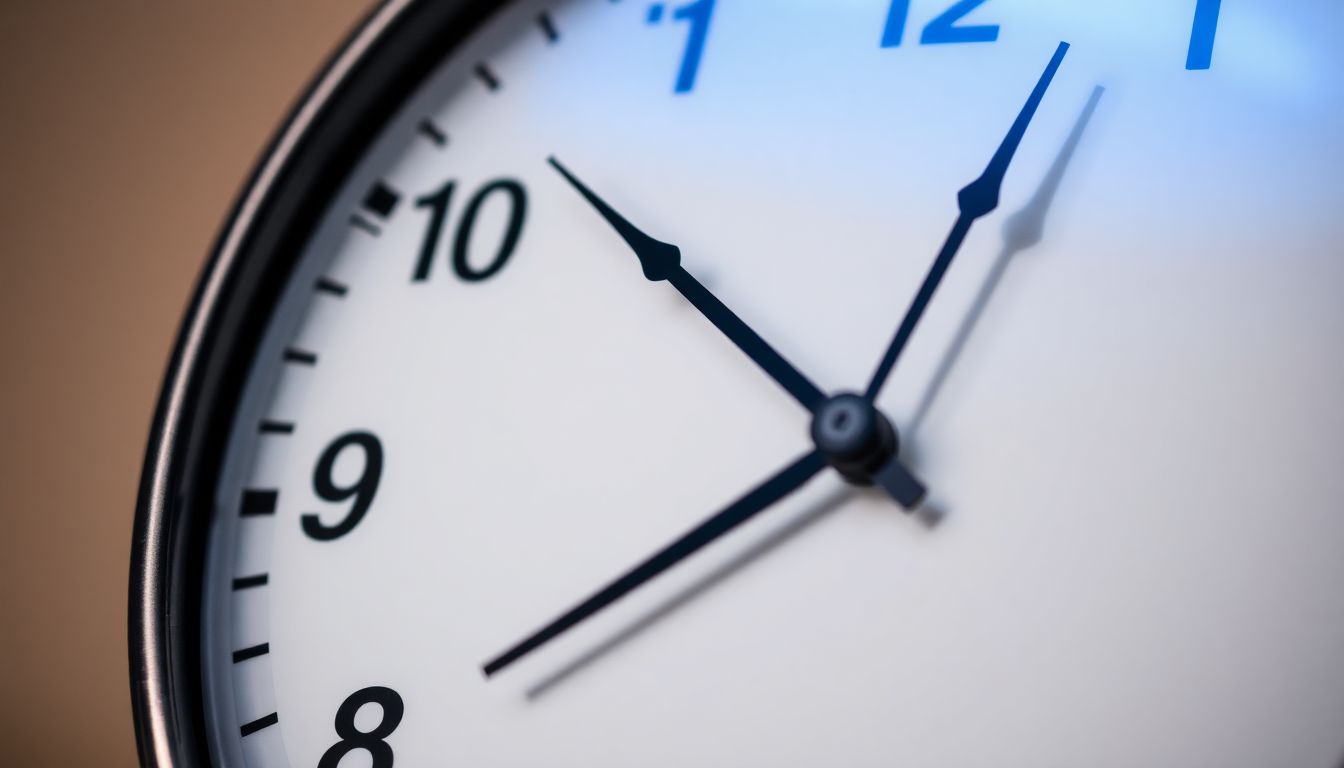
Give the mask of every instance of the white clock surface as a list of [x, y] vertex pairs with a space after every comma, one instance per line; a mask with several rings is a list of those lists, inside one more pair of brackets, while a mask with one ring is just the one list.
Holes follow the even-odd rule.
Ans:
[[[208, 547], [203, 638], [207, 716], [214, 759], [226, 766], [991, 766], [1333, 766], [1344, 752], [1344, 191], [1343, 6], [1337, 2], [1117, 0], [958, 3], [903, 1], [506, 2], [391, 118], [306, 245], [257, 351], [227, 446]], [[958, 192], [982, 175], [1057, 51], [1063, 55], [1007, 169], [998, 208], [974, 223], [875, 403], [900, 435], [900, 461], [929, 491], [914, 513], [827, 467], [800, 489], [489, 678], [481, 666], [813, 449], [810, 414], [666, 281], [648, 281], [630, 245], [547, 159], [552, 157], [643, 232], [680, 248], [683, 267], [827, 395], [864, 390], [959, 215]], [[1218, 14], [1211, 66], [1188, 68], [1196, 4]]]

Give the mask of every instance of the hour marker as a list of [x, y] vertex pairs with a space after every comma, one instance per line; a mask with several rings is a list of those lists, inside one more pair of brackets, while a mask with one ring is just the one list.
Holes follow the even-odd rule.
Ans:
[[244, 490], [240, 507], [240, 515], [245, 517], [274, 515], [276, 510], [278, 498], [278, 491], [272, 490]]
[[496, 91], [500, 88], [501, 83], [495, 74], [483, 63], [476, 65], [475, 73], [480, 80], [486, 85], [489, 90]]
[[363, 202], [365, 208], [380, 218], [385, 219], [392, 214], [400, 198], [398, 193], [384, 183], [380, 181], [369, 190]]
[[294, 431], [294, 424], [289, 422], [264, 421], [260, 423], [259, 431], [264, 434], [292, 434]]
[[1198, 0], [1186, 67], [1187, 70], [1205, 70], [1210, 69], [1217, 29], [1221, 0]]
[[278, 713], [274, 712], [245, 724], [240, 727], [241, 736], [245, 737], [278, 723]]
[[660, 2], [651, 6], [648, 11], [647, 20], [647, 24], [657, 24], [662, 20], [666, 6]]
[[235, 578], [232, 583], [232, 590], [237, 591], [264, 586], [268, 585], [268, 574], [260, 574], [250, 576]]
[[418, 126], [418, 132], [423, 135], [436, 145], [441, 148], [446, 146], [448, 141], [447, 134], [430, 120], [425, 118]]
[[374, 224], [358, 214], [353, 214], [350, 219], [351, 225], [358, 229], [362, 230], [374, 236], [380, 236], [381, 230]]
[[554, 43], [558, 41], [559, 37], [558, 32], [551, 17], [548, 12], [542, 11], [537, 18], [537, 22], [548, 41]]
[[303, 350], [294, 348], [290, 348], [285, 350], [283, 357], [285, 362], [311, 366], [316, 365], [318, 359], [316, 354]]
[[347, 286], [331, 279], [323, 277], [318, 280], [315, 285], [315, 290], [339, 297], [343, 297], [347, 294], [349, 290]]
[[269, 653], [269, 643], [262, 643], [258, 645], [234, 651], [232, 658], [235, 664]]

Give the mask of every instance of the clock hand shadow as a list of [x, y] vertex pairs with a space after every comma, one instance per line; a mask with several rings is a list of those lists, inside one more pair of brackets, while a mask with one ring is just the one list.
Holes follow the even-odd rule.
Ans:
[[1102, 86], [1096, 86], [1065, 142], [1039, 186], [1025, 206], [1006, 220], [1003, 231], [1004, 243], [930, 381], [922, 398], [902, 433], [911, 437], [919, 430], [981, 317], [1013, 257], [1039, 243], [1043, 236], [1045, 219], [1086, 129], [1105, 90]]
[[746, 550], [694, 582], [653, 609], [636, 618], [623, 628], [548, 674], [526, 689], [525, 695], [528, 700], [539, 699], [574, 675], [637, 636], [739, 571], [772, 551], [840, 507], [847, 501], [862, 493], [861, 489], [846, 485], [834, 490], [789, 522]]

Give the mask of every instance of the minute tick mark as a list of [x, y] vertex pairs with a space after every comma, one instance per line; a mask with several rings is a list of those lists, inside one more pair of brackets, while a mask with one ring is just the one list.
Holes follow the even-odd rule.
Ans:
[[486, 86], [492, 92], [498, 91], [501, 86], [501, 83], [497, 76], [492, 72], [485, 63], [480, 63], [475, 67], [474, 71], [476, 75]]
[[290, 348], [285, 350], [283, 357], [284, 362], [310, 366], [315, 366], [317, 362], [317, 354], [300, 349]]
[[537, 15], [537, 22], [543, 33], [549, 43], [556, 43], [559, 39], [559, 35], [552, 18], [548, 12], [543, 11]]
[[232, 591], [238, 591], [265, 586], [268, 584], [268, 574], [257, 574], [257, 575], [235, 578], [232, 583]]
[[294, 433], [295, 424], [288, 422], [281, 422], [280, 421], [262, 421], [259, 427], [260, 433], [265, 434], [286, 435]]
[[444, 131], [427, 118], [422, 120], [418, 127], [418, 132], [439, 148], [447, 147], [448, 137], [445, 131]]
[[232, 657], [233, 663], [237, 664], [269, 653], [269, 643], [262, 643], [257, 645], [242, 649], [233, 652]]
[[323, 277], [316, 282], [314, 288], [317, 291], [329, 294], [338, 297], [345, 297], [349, 291], [348, 286], [331, 279]]
[[374, 224], [358, 214], [353, 214], [350, 219], [350, 223], [352, 226], [376, 237], [381, 235], [381, 229]]
[[244, 724], [240, 727], [240, 732], [242, 737], [246, 737], [266, 728], [278, 724], [278, 713], [273, 712], [248, 723]]

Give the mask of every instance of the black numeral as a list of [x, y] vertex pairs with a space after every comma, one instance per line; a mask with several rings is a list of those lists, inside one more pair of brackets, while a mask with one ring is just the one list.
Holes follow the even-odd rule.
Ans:
[[[338, 768], [343, 757], [352, 751], [363, 749], [371, 755], [373, 768], [392, 768], [394, 759], [393, 750], [386, 740], [396, 729], [404, 715], [404, 703], [398, 693], [386, 687], [375, 686], [362, 689], [350, 695], [339, 707], [334, 722], [335, 730], [340, 740], [323, 753], [317, 768]], [[355, 718], [360, 708], [369, 703], [378, 704], [382, 711], [380, 720], [372, 730], [366, 732], [356, 729]]]
[[[325, 501], [338, 502], [355, 497], [347, 516], [334, 526], [325, 525], [316, 513], [303, 514], [301, 521], [303, 530], [309, 537], [319, 541], [331, 541], [350, 533], [361, 521], [373, 502], [380, 480], [383, 462], [383, 449], [378, 438], [367, 432], [352, 432], [339, 437], [323, 451], [314, 470], [313, 481], [315, 493]], [[364, 454], [363, 469], [354, 484], [344, 487], [337, 485], [333, 476], [335, 464], [341, 453], [352, 446], [358, 447]]]
[[455, 187], [455, 182], [449, 181], [437, 192], [418, 199], [416, 203], [416, 208], [429, 208], [431, 212], [429, 221], [415, 270], [412, 277], [412, 282], [422, 282], [428, 279]]
[[[501, 179], [489, 183], [477, 192], [468, 202], [453, 239], [451, 263], [455, 274], [467, 283], [484, 281], [502, 270], [516, 249], [525, 223], [527, 208], [527, 193], [521, 182], [509, 179]], [[423, 282], [429, 279], [448, 217], [456, 182], [448, 181], [439, 190], [416, 201], [416, 207], [429, 209], [430, 214], [420, 251], [412, 277], [412, 282]], [[506, 198], [509, 206], [508, 220], [491, 261], [479, 267], [473, 266], [469, 256], [472, 236], [479, 213], [492, 196]]]

